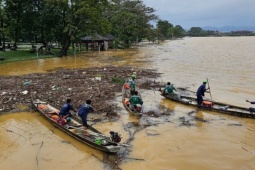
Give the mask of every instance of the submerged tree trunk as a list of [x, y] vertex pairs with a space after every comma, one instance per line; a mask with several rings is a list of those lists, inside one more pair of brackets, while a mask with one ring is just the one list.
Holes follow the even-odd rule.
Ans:
[[[3, 31], [2, 32], [2, 34], [0, 34], [0, 46], [2, 46], [2, 40], [4, 36], [4, 35]], [[4, 30], [3, 25], [3, 19], [1, 19], [1, 25], [0, 23], [1, 27], [1, 28], [2, 29], [0, 30]], [[3, 42], [4, 44], [4, 41]]]
[[[67, 56], [67, 53], [71, 43], [71, 38], [76, 34], [76, 30], [75, 29], [71, 29], [70, 27], [69, 32], [66, 39], [65, 38], [65, 42], [63, 44], [58, 56], [59, 57]], [[77, 25], [77, 28], [81, 23], [80, 21]]]
[[71, 42], [71, 36], [69, 35], [62, 46], [62, 47], [59, 53], [58, 57], [60, 57], [67, 56], [67, 52], [70, 46]]

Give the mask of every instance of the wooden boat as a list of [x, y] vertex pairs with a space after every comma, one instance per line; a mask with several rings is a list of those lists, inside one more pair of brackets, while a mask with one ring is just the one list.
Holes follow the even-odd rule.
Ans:
[[186, 96], [182, 96], [178, 97], [175, 95], [163, 95], [161, 92], [161, 95], [168, 99], [169, 99], [176, 102], [191, 106], [194, 106], [200, 109], [208, 110], [222, 113], [236, 116], [248, 118], [255, 118], [255, 114], [252, 114], [247, 108], [231, 105], [213, 101], [214, 102], [208, 101], [203, 101], [203, 105], [198, 107], [196, 98], [194, 97]]
[[[143, 113], [143, 109], [141, 105], [140, 109], [132, 109], [128, 106], [126, 101], [131, 97], [130, 90], [127, 85], [128, 84], [127, 82], [123, 84], [122, 89], [122, 102], [124, 106], [128, 112], [135, 116], [141, 116]], [[141, 94], [138, 92], [139, 97], [141, 98]]]
[[90, 126], [85, 131], [81, 124], [73, 119], [72, 118], [70, 122], [63, 123], [62, 119], [56, 119], [57, 115], [58, 115], [59, 111], [58, 109], [36, 98], [37, 99], [32, 99], [32, 103], [41, 114], [50, 122], [58, 128], [71, 136], [88, 145], [92, 147], [105, 152], [114, 153], [118, 152], [121, 148], [126, 146], [128, 145], [118, 143], [113, 141], [113, 136], [111, 135], [116, 135], [116, 132], [110, 131], [111, 137], [108, 137], [104, 135], [98, 131], [94, 128]]

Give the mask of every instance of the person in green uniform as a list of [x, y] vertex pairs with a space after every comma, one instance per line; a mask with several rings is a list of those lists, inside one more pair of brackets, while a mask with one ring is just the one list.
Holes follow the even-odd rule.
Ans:
[[177, 91], [173, 85], [169, 82], [167, 82], [167, 84], [165, 88], [164, 87], [163, 92], [164, 96], [166, 94], [173, 94], [175, 90], [176, 91]]
[[136, 91], [134, 91], [134, 94], [130, 97], [129, 101], [130, 103], [130, 107], [131, 109], [135, 108], [136, 110], [136, 107], [140, 106], [138, 105], [143, 105], [143, 103], [142, 99], [138, 96], [138, 92]]
[[169, 82], [167, 82], [167, 84], [165, 88], [163, 89], [162, 94], [165, 95], [173, 95], [173, 96], [178, 98], [176, 99], [180, 99], [180, 96], [176, 89], [173, 85], [174, 84], [172, 84]]
[[136, 75], [133, 74], [131, 77], [130, 82], [129, 80], [130, 91], [131, 95], [134, 94], [136, 85], [135, 86], [135, 81]]

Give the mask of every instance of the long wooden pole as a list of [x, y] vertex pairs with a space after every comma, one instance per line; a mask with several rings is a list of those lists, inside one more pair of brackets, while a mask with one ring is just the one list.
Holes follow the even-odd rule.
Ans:
[[208, 86], [210, 94], [211, 100], [212, 102], [211, 88], [210, 90], [209, 81], [207, 77]]

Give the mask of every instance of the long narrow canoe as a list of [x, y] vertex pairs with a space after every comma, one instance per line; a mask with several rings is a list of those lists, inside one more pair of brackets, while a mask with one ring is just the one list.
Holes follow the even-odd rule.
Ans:
[[[203, 105], [198, 107], [196, 98], [195, 97], [185, 96], [180, 96], [180, 98], [179, 98], [175, 95], [166, 95], [160, 94], [166, 98], [176, 102], [191, 106], [194, 106], [198, 108], [199, 109], [208, 110], [222, 113], [236, 116], [248, 118], [255, 118], [255, 114], [250, 112], [248, 108], [241, 107], [227, 104], [222, 103], [213, 101], [214, 102], [206, 101], [202, 104]], [[209, 105], [205, 104], [207, 103], [211, 103]]]
[[59, 110], [56, 108], [36, 98], [37, 99], [32, 99], [32, 103], [41, 114], [42, 115], [51, 123], [55, 126], [69, 135], [90, 146], [99, 150], [106, 152], [113, 153], [117, 153], [125, 144], [116, 143], [111, 140], [111, 137], [108, 137], [104, 135], [94, 128], [90, 126], [89, 127], [88, 129], [84, 130], [84, 129], [81, 124], [73, 119], [69, 122], [62, 123], [62, 121], [58, 121], [61, 119], [56, 120], [55, 116], [56, 117], [58, 117]]
[[[131, 96], [130, 92], [130, 88], [127, 88], [126, 83], [124, 83], [122, 87], [122, 102], [126, 110], [130, 113], [135, 116], [141, 116], [143, 114], [143, 110], [142, 110], [143, 108], [141, 107], [141, 110], [135, 110], [137, 109], [131, 110], [131, 109], [127, 104], [125, 101], [129, 99]], [[141, 99], [141, 95], [139, 91], [138, 94]]]

